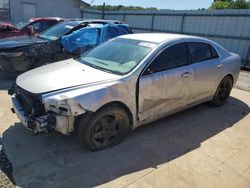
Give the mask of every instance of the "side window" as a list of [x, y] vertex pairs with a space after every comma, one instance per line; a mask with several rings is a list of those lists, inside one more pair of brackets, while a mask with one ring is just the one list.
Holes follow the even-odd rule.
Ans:
[[49, 27], [48, 21], [37, 21], [39, 22], [35, 22], [35, 23], [31, 25], [35, 31], [39, 33], [45, 30]]
[[144, 73], [144, 75], [146, 75], [158, 72], [172, 69], [186, 65], [187, 65], [187, 57], [185, 43], [181, 43], [169, 47], [159, 54], [153, 61], [148, 68]]
[[216, 58], [218, 58], [218, 55], [215, 49], [210, 45], [205, 43], [198, 42], [194, 42], [192, 43], [188, 43], [189, 54], [190, 54], [192, 64], [193, 63], [195, 63], [204, 61]]
[[50, 20], [48, 21], [47, 22], [49, 27], [50, 27], [60, 22], [56, 21], [57, 20]]
[[40, 22], [38, 21], [39, 22], [35, 22], [29, 25], [33, 27], [32, 28], [37, 32], [39, 31], [40, 27]]

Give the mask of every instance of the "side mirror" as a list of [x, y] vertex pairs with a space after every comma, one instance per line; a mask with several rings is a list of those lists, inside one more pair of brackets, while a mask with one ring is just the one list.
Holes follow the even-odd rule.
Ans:
[[149, 75], [154, 73], [153, 70], [152, 71], [149, 67], [144, 71], [143, 75]]

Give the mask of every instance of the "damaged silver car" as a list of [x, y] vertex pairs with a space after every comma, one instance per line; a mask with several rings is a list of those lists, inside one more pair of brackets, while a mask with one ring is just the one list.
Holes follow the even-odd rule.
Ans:
[[105, 149], [120, 143], [130, 131], [142, 125], [201, 103], [208, 101], [213, 105], [218, 106], [224, 104], [230, 94], [232, 87], [236, 82], [239, 74], [241, 61], [240, 57], [236, 54], [229, 52], [219, 45], [209, 40], [197, 37], [171, 34], [132, 34], [118, 37], [102, 44], [81, 56], [77, 58], [62, 61], [37, 68], [21, 75], [17, 78], [16, 83], [8, 93], [12, 96], [13, 106], [13, 111], [17, 114], [23, 125], [35, 133], [53, 130], [66, 134], [77, 131], [80, 141], [93, 150]]

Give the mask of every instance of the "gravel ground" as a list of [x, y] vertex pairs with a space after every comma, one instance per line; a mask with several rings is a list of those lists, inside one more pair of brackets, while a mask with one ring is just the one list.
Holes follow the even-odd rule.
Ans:
[[14, 188], [15, 186], [13, 184], [5, 174], [1, 171], [0, 172], [0, 188]]
[[2, 143], [0, 139], [1, 150], [0, 153], [0, 169], [1, 167], [0, 174], [0, 188], [13, 188], [15, 187], [14, 183], [13, 174], [13, 170], [12, 166], [4, 152], [4, 149], [2, 147]]
[[[19, 160], [14, 160], [18, 164], [13, 163], [14, 169], [14, 172], [17, 166], [20, 167], [19, 172], [16, 172], [19, 178], [19, 179], [23, 180], [27, 178], [29, 175], [33, 177], [34, 176], [34, 182], [29, 182], [32, 188], [33, 187], [38, 187], [35, 185], [39, 185], [40, 181], [49, 179], [47, 183], [51, 185], [49, 181], [51, 178], [55, 178], [55, 179], [59, 178], [61, 182], [62, 181], [65, 180], [69, 177], [67, 173], [66, 175], [68, 176], [63, 176], [63, 173], [66, 173], [65, 168], [60, 166], [66, 165], [68, 169], [68, 171], [72, 171], [72, 174], [80, 174], [82, 178], [76, 178], [72, 180], [74, 182], [73, 180], [75, 180], [75, 185], [79, 185], [80, 184], [77, 184], [78, 179], [81, 183], [86, 182], [86, 186], [88, 182], [95, 181], [91, 179], [95, 176], [88, 175], [90, 176], [86, 175], [86, 180], [82, 182], [85, 176], [82, 175], [84, 175], [83, 171], [77, 171], [78, 168], [82, 169], [92, 169], [93, 166], [96, 166], [96, 169], [98, 169], [98, 165], [102, 168], [107, 165], [102, 165], [102, 160], [98, 160], [99, 158], [98, 153], [88, 153], [81, 148], [78, 152], [78, 147], [77, 142], [76, 144], [73, 138], [73, 142], [70, 138], [67, 139], [59, 137], [58, 137], [51, 139], [48, 140], [47, 136], [43, 141], [43, 137], [36, 137], [36, 139], [34, 139], [31, 135], [27, 133], [27, 136], [25, 130], [23, 130], [21, 126], [14, 126], [10, 128], [6, 132], [4, 129], [4, 124], [9, 125], [11, 121], [10, 120], [14, 115], [9, 112], [9, 110], [8, 101], [2, 100], [2, 103], [0, 106], [4, 106], [6, 108], [2, 108], [6, 110], [8, 105], [8, 112], [8, 113], [3, 110], [2, 110], [3, 112], [2, 113], [0, 109], [0, 117], [4, 117], [2, 120], [1, 124], [3, 125], [0, 129], [1, 132], [5, 132], [7, 136], [6, 137], [7, 138], [15, 138], [16, 140], [16, 136], [20, 137], [20, 140], [15, 142], [17, 143], [21, 142], [26, 144], [18, 144], [14, 146], [15, 150], [9, 150], [12, 152], [8, 153], [7, 150], [7, 146], [6, 149], [6, 154], [8, 154], [9, 159], [13, 162], [13, 158], [10, 157], [10, 153], [15, 151], [14, 156], [18, 156], [22, 157], [18, 151], [23, 152], [24, 148], [20, 148], [25, 146], [32, 148], [28, 150], [26, 151], [32, 151], [32, 154], [36, 154], [39, 156], [35, 156], [31, 159], [33, 160], [27, 161], [30, 163], [21, 163], [21, 166]], [[0, 174], [0, 188], [9, 188], [16, 187], [15, 185], [15, 181], [13, 180], [13, 170], [12, 165], [9, 161], [2, 148], [2, 143], [0, 139], [0, 169], [1, 167]], [[241, 71], [240, 76], [237, 83], [235, 87], [242, 90], [249, 91], [250, 91], [250, 87], [249, 83], [250, 77], [250, 72], [245, 71]], [[233, 177], [236, 175], [233, 173], [237, 171], [230, 166], [230, 168], [225, 170], [224, 174], [228, 173], [228, 176], [224, 175], [221, 179], [217, 176], [213, 177], [213, 174], [205, 173], [206, 171], [203, 174], [211, 176], [213, 180], [216, 180], [216, 178], [219, 178], [219, 182], [220, 182], [226, 178], [225, 181], [229, 181], [230, 179], [234, 179], [234, 181], [239, 181], [240, 183], [244, 183], [242, 179], [236, 179], [239, 177]], [[210, 153], [219, 152], [225, 147], [217, 149], [219, 148], [213, 150], [215, 144], [213, 142], [213, 144], [209, 141], [205, 141], [207, 138], [206, 139], [201, 142], [197, 150], [201, 150], [203, 152], [209, 150], [208, 152], [210, 152], [209, 148], [210, 144], [212, 148]], [[0, 74], [0, 92], [6, 92], [7, 89], [10, 88], [13, 82], [13, 79], [4, 79]], [[233, 114], [239, 111], [233, 111], [236, 107], [240, 109], [242, 109], [235, 104], [241, 103], [238, 101], [233, 98], [232, 98], [227, 107], [228, 108], [224, 107], [222, 111], [227, 109], [227, 113], [234, 112], [230, 114]], [[229, 132], [227, 131], [223, 131], [227, 134], [231, 133], [235, 132], [230, 130], [233, 129], [237, 130], [235, 134], [235, 135], [232, 136], [237, 136], [238, 132], [244, 130], [243, 133], [247, 133], [247, 126], [243, 126], [241, 122], [240, 124], [236, 123], [238, 124], [232, 128], [228, 127]], [[242, 165], [242, 168], [249, 164], [250, 164], [250, 163], [245, 163], [248, 161], [241, 159], [247, 156], [249, 156], [247, 152], [244, 152], [241, 157], [237, 152], [237, 158], [235, 158], [239, 161], [232, 164], [236, 164], [241, 163], [234, 168], [240, 168]], [[136, 167], [142, 165], [142, 167], [139, 168], [135, 170], [133, 174], [135, 174], [139, 176], [138, 174], [143, 173], [147, 170], [146, 165], [145, 169], [141, 168], [144, 167], [141, 163], [141, 162], [136, 161], [140, 165], [135, 165]], [[119, 181], [115, 181], [116, 178], [112, 177], [111, 178], [109, 177], [107, 181], [104, 181], [100, 184], [110, 183], [109, 181], [114, 180], [113, 185], [111, 181], [111, 183], [115, 188], [117, 185], [121, 185]], [[35, 162], [39, 160], [42, 152], [41, 151], [44, 147], [45, 149], [46, 160], [41, 160], [41, 164]], [[229, 122], [231, 117], [224, 120], [222, 119], [227, 117], [223, 117], [219, 123], [220, 118], [214, 122], [219, 122], [217, 126], [221, 128], [221, 124]], [[34, 147], [29, 145], [30, 140], [30, 136], [36, 142], [38, 143], [34, 144], [42, 147], [39, 147], [33, 148]], [[187, 169], [189, 169], [191, 173], [192, 172], [194, 177], [200, 177], [200, 175], [195, 174], [195, 173], [192, 169], [194, 165], [190, 165], [192, 166], [190, 167], [187, 165]], [[37, 169], [38, 166], [42, 169], [40, 170], [45, 170], [44, 172], [40, 174], [40, 172], [34, 175], [33, 176], [34, 169]], [[186, 160], [182, 166], [184, 166], [194, 160], [197, 155], [194, 155], [195, 157], [192, 155], [191, 159], [187, 161]], [[130, 181], [130, 177], [133, 175], [127, 175], [131, 173], [129, 170], [129, 173], [127, 173], [123, 174], [126, 181]], [[170, 172], [168, 176], [174, 176], [173, 172], [179, 172], [181, 173], [183, 169], [176, 169]], [[238, 95], [234, 95], [234, 97], [239, 98], [245, 93], [241, 92], [237, 91], [238, 92], [234, 92]], [[171, 127], [165, 131], [161, 130], [165, 127], [161, 127], [159, 135], [164, 134], [161, 132], [168, 132], [172, 130]], [[77, 161], [79, 162], [75, 165], [78, 167], [73, 166], [71, 163], [72, 159], [76, 158], [78, 159], [79, 156], [79, 160], [73, 160], [73, 161]], [[119, 154], [119, 152], [114, 152], [114, 154], [110, 156], [111, 155], [106, 156], [107, 157], [105, 158], [110, 158], [114, 155], [113, 159], [117, 159], [116, 158], [115, 156]], [[70, 159], [71, 160], [67, 161], [67, 152], [65, 152], [65, 150], [67, 151], [67, 147], [69, 147]], [[218, 137], [223, 140], [221, 141], [223, 142], [227, 141], [228, 137], [224, 136], [222, 137]], [[249, 171], [246, 171], [245, 174], [242, 173], [240, 176], [244, 175], [243, 179], [248, 176]], [[193, 109], [194, 110], [197, 108], [206, 109], [203, 111], [208, 110], [205, 105], [200, 107], [197, 107]], [[179, 130], [179, 132], [181, 132], [180, 130], [183, 129], [183, 125], [182, 128], [178, 129], [178, 124], [182, 124], [177, 122], [175, 128]], [[245, 118], [247, 122], [247, 117], [237, 120], [239, 121], [244, 123]], [[177, 158], [183, 158], [185, 157], [182, 153], [181, 157], [176, 157], [175, 161], [181, 160]], [[54, 170], [55, 166], [59, 166], [58, 168], [63, 168], [58, 171]], [[172, 163], [168, 164], [165, 159], [164, 161], [170, 169]], [[210, 137], [210, 140], [217, 139], [216, 134], [215, 133], [212, 139]], [[218, 166], [218, 168], [225, 168], [227, 167], [221, 166], [216, 163], [216, 166]], [[199, 131], [198, 126], [197, 126], [192, 125], [192, 129], [197, 128]], [[148, 138], [151, 134], [143, 137], [142, 140]], [[88, 166], [89, 163], [91, 163], [92, 157], [94, 162], [92, 165]], [[19, 185], [17, 176], [14, 175], [16, 179], [17, 185]], [[137, 137], [141, 136], [140, 135], [140, 131], [137, 131]], [[155, 128], [151, 130], [157, 132], [157, 127], [153, 127]], [[155, 142], [151, 141], [151, 145], [155, 148], [154, 143]], [[224, 161], [223, 155], [219, 155], [215, 157], [221, 157]], [[56, 164], [55, 163], [55, 159], [59, 158], [62, 160], [58, 160]], [[203, 158], [205, 156], [198, 156], [197, 159]], [[92, 185], [101, 185], [98, 183], [92, 183], [94, 184], [89, 184]], [[174, 121], [178, 121], [179, 118], [174, 118], [173, 117]], [[106, 152], [106, 155], [107, 155], [108, 152], [112, 152], [113, 151], [106, 151], [102, 153], [102, 154]], [[218, 132], [217, 135], [223, 135], [223, 133]], [[230, 142], [233, 141], [237, 142], [237, 139], [233, 139], [235, 140], [230, 140]], [[114, 166], [117, 166], [121, 163], [115, 163], [116, 161], [112, 163], [118, 164]], [[191, 115], [187, 115], [187, 119], [188, 117], [192, 118]], [[165, 138], [164, 135], [162, 136], [158, 136], [161, 138]], [[8, 141], [8, 139], [7, 140], [10, 146], [12, 142]], [[49, 170], [44, 168], [50, 166]], [[230, 146], [235, 147], [235, 145], [231, 144], [230, 145]], [[148, 150], [152, 153], [152, 148]], [[210, 166], [206, 168], [210, 170], [211, 164]], [[112, 167], [115, 172], [116, 168], [111, 166]], [[241, 132], [240, 137], [243, 137], [243, 135]], [[133, 137], [129, 140], [131, 143]], [[165, 174], [169, 171], [167, 171], [161, 174]], [[50, 141], [53, 140], [52, 144], [51, 145]], [[48, 145], [42, 145], [48, 143], [50, 144]], [[121, 157], [117, 157], [120, 161]], [[50, 170], [53, 171], [49, 175]], [[152, 178], [152, 180], [158, 179], [156, 178]], [[43, 181], [41, 185], [45, 185]], [[57, 145], [62, 147], [57, 148]], [[60, 153], [61, 149], [64, 152]], [[58, 143], [55, 141], [59, 139]], [[177, 142], [175, 139], [173, 143]], [[229, 151], [235, 151], [231, 149], [230, 149]], [[167, 180], [169, 181], [173, 178], [171, 178]], [[177, 141], [180, 142], [181, 138]], [[141, 143], [138, 141], [132, 143], [136, 143], [138, 142]], [[149, 157], [149, 162], [151, 158], [152, 157]], [[155, 166], [155, 164], [153, 165], [148, 165], [151, 166]], [[186, 112], [192, 111], [192, 109]], [[177, 115], [179, 117], [183, 115]], [[163, 119], [161, 122], [165, 123], [164, 122]], [[135, 155], [135, 152], [131, 152]], [[229, 171], [233, 169], [233, 172]], [[241, 169], [237, 169], [241, 172]], [[102, 177], [98, 179], [106, 178]], [[122, 145], [125, 145], [126, 147], [126, 143]], [[87, 161], [87, 162], [85, 165], [85, 161]], [[211, 162], [212, 164], [216, 162]], [[71, 164], [67, 166], [66, 164]], [[177, 174], [179, 178], [179, 173]], [[65, 186], [67, 185], [65, 181]], [[169, 122], [171, 119], [170, 117], [170, 120], [168, 119]], [[209, 144], [205, 145], [208, 142]], [[175, 147], [170, 147], [170, 148], [174, 148]], [[52, 157], [55, 155], [55, 158]], [[87, 157], [90, 155], [90, 158]], [[120, 179], [123, 176], [121, 175]], [[20, 135], [20, 133], [24, 133]], [[199, 136], [200, 138], [200, 134], [198, 134]], [[241, 143], [244, 141], [240, 141]], [[72, 145], [70, 144], [72, 141]], [[122, 151], [119, 151], [122, 153], [123, 149]], [[140, 158], [140, 154], [138, 154], [139, 156]], [[223, 160], [223, 164], [225, 163]], [[103, 163], [107, 163], [109, 162], [105, 162]], [[160, 165], [164, 165], [162, 164], [160, 163]], [[228, 165], [232, 165], [231, 163]], [[200, 166], [202, 165], [198, 165], [198, 167]], [[220, 187], [224, 187], [226, 186], [222, 186]], [[119, 146], [118, 149], [116, 150], [119, 150]], [[171, 151], [173, 150], [168, 149]], [[96, 162], [97, 164], [97, 165], [95, 165]], [[56, 173], [56, 176], [52, 176], [55, 175]], [[207, 127], [209, 127], [208, 124]], [[202, 131], [204, 131], [203, 128]], [[177, 149], [179, 149], [178, 146]], [[90, 162], [88, 162], [89, 159]], [[202, 161], [201, 164], [203, 164]], [[100, 165], [98, 163], [101, 163]], [[157, 123], [160, 124], [162, 123]], [[56, 142], [57, 144], [54, 143]], [[148, 143], [147, 145], [148, 148]], [[56, 150], [55, 152], [53, 151]], [[126, 155], [121, 155], [124, 156]], [[29, 164], [28, 166], [26, 165]], [[130, 166], [132, 165], [127, 165]], [[141, 171], [140, 173], [138, 172]], [[59, 187], [62, 185], [58, 186]], [[242, 130], [241, 129], [242, 126]], [[171, 142], [170, 145], [171, 146]], [[102, 158], [103, 159], [103, 155]]]

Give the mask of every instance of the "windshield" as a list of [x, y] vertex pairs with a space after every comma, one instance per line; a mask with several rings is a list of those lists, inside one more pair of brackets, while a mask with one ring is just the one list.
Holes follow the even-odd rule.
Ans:
[[70, 21], [66, 22], [60, 23], [45, 31], [39, 35], [40, 37], [50, 40], [54, 41], [58, 39], [69, 32], [71, 30], [76, 26], [78, 25], [78, 22], [76, 21]]
[[20, 30], [27, 26], [28, 25], [33, 21], [31, 20], [25, 22], [21, 22], [15, 25], [16, 28]]
[[98, 46], [94, 49], [87, 53], [81, 56], [79, 59], [81, 63], [100, 69], [117, 74], [125, 74], [131, 71], [143, 60], [156, 44], [154, 43], [140, 41], [136, 40], [118, 38], [113, 40], [106, 42]]

